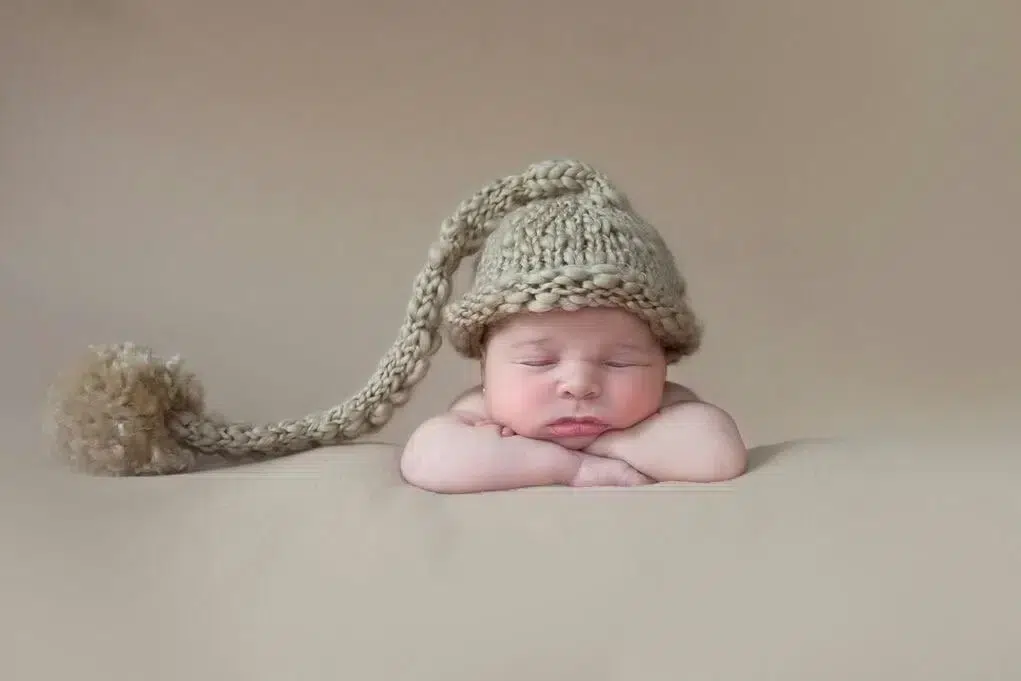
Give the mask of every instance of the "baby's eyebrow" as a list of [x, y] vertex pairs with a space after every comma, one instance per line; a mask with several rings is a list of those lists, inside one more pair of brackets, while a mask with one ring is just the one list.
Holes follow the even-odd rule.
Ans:
[[511, 344], [510, 348], [517, 349], [530, 346], [541, 346], [549, 343], [551, 339], [548, 337], [540, 337], [538, 338], [531, 338], [520, 340]]
[[622, 350], [640, 352], [648, 352], [652, 349], [648, 345], [628, 342], [620, 342], [612, 345], [611, 348], [615, 350]]
[[[606, 345], [606, 350], [612, 352], [633, 352], [642, 354], [646, 354], [650, 352], [651, 348], [643, 344], [624, 341]], [[537, 348], [541, 349], [553, 340], [549, 337], [538, 337], [519, 340], [510, 344], [510, 349]]]

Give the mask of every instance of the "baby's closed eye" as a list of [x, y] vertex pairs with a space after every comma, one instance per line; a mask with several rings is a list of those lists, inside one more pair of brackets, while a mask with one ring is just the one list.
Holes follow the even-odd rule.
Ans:
[[539, 367], [550, 366], [556, 363], [556, 361], [552, 359], [532, 359], [528, 360], [524, 360], [518, 363], [526, 366], [535, 367]]
[[[593, 364], [600, 364], [612, 368], [644, 367], [650, 364], [646, 361], [635, 359], [613, 359], [611, 360], [594, 361]], [[520, 360], [518, 363], [525, 366], [534, 367], [547, 367], [556, 365], [559, 361], [554, 358], [549, 358], [545, 359], [536, 359]]]

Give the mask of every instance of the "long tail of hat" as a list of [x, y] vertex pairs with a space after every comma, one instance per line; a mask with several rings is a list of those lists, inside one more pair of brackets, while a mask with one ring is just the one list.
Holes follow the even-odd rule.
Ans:
[[160, 358], [149, 348], [130, 343], [94, 346], [50, 389], [47, 428], [54, 453], [85, 472], [112, 475], [147, 475], [185, 472], [195, 467], [200, 453], [238, 459], [278, 456], [354, 440], [383, 427], [429, 370], [431, 357], [440, 347], [441, 313], [449, 298], [453, 276], [463, 259], [479, 251], [495, 220], [531, 201], [571, 193], [587, 193], [595, 200], [625, 206], [627, 200], [600, 173], [584, 163], [570, 160], [553, 160], [533, 164], [522, 173], [494, 181], [460, 204], [454, 213], [442, 223], [438, 239], [430, 246], [427, 262], [414, 279], [412, 295], [396, 340], [379, 362], [363, 388], [339, 405], [300, 418], [262, 425], [225, 420], [206, 411], [203, 387], [195, 376], [184, 368], [179, 357]]

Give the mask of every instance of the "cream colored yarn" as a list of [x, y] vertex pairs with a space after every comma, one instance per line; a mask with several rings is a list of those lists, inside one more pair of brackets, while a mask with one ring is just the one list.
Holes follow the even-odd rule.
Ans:
[[[379, 362], [363, 388], [336, 406], [301, 418], [263, 425], [228, 421], [207, 411], [202, 386], [177, 357], [163, 359], [150, 349], [130, 343], [92, 347], [51, 389], [47, 425], [54, 452], [82, 471], [111, 475], [143, 475], [177, 473], [194, 469], [203, 454], [242, 459], [279, 456], [358, 439], [383, 427], [429, 370], [431, 357], [440, 349], [443, 321], [454, 349], [466, 357], [478, 357], [485, 325], [513, 312], [614, 305], [625, 307], [646, 319], [673, 361], [698, 349], [702, 331], [687, 303], [684, 281], [660, 235], [632, 211], [627, 200], [605, 176], [584, 162], [552, 159], [531, 165], [524, 172], [497, 180], [465, 200], [441, 226], [439, 237], [430, 247], [426, 264], [414, 279], [411, 298], [396, 340]], [[472, 289], [449, 307], [452, 277], [465, 257], [480, 253]]]

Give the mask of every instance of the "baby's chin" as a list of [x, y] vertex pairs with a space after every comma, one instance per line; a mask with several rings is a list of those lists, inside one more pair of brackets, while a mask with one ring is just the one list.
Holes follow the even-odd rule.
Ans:
[[588, 447], [596, 441], [600, 435], [585, 435], [583, 436], [559, 437], [547, 438], [551, 441], [556, 443], [565, 448], [575, 450], [582, 450]]

